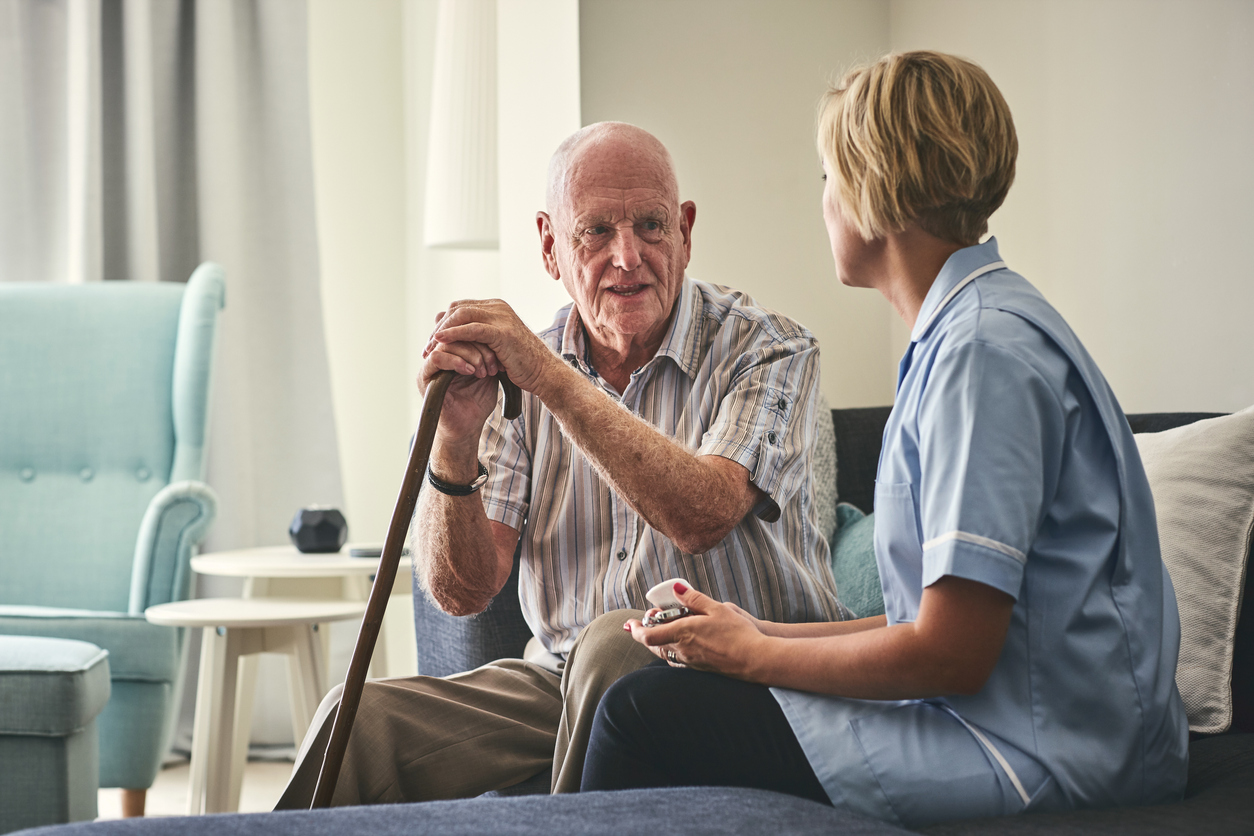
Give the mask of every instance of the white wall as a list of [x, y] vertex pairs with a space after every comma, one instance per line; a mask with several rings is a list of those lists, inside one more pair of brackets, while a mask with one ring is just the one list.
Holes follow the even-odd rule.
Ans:
[[813, 139], [816, 103], [833, 72], [850, 63], [878, 56], [888, 48], [888, 5], [878, 0], [773, 0], [769, 4], [747, 0], [581, 0], [580, 11], [583, 122], [621, 119], [652, 131], [670, 148], [677, 168], [682, 198], [695, 200], [697, 211], [690, 276], [743, 289], [766, 305], [800, 320], [816, 334], [823, 349], [823, 389], [834, 406], [859, 406], [891, 403], [894, 380], [890, 358], [889, 310], [877, 294], [846, 289], [836, 282], [820, 209], [821, 169]]
[[539, 330], [552, 323], [554, 312], [571, 300], [561, 284], [550, 277], [543, 267], [535, 215], [545, 204], [547, 163], [559, 143], [582, 126], [580, 111], [580, 85], [579, 0], [498, 0], [498, 107], [500, 194], [500, 293], [531, 328]]
[[981, 63], [1001, 88], [1016, 119], [1020, 145], [1017, 182], [990, 225], [1009, 264], [1035, 283], [1065, 316], [1092, 353], [1127, 411], [1231, 411], [1254, 404], [1254, 354], [1250, 336], [1254, 283], [1249, 244], [1254, 233], [1254, 4], [1244, 0], [1059, 0], [1031, 3], [996, 0], [891, 0], [892, 49], [930, 48], [958, 53]]
[[1002, 89], [1016, 118], [1021, 144], [1017, 183], [991, 225], [1008, 260], [1046, 293], [1086, 342], [1127, 410], [1236, 410], [1254, 402], [1254, 351], [1249, 349], [1249, 315], [1254, 309], [1254, 284], [1244, 243], [1254, 223], [1254, 62], [1254, 4], [1244, 0], [877, 0], [870, 2], [779, 0], [768, 4], [739, 0], [581, 0], [583, 120], [623, 119], [658, 133], [674, 152], [683, 193], [699, 205], [691, 275], [737, 286], [812, 327], [824, 348], [824, 390], [835, 406], [891, 403], [893, 370], [909, 333], [876, 295], [835, 286], [818, 207], [819, 185], [812, 141], [814, 104], [825, 80], [850, 64], [888, 50], [931, 48], [964, 54], [985, 66]]

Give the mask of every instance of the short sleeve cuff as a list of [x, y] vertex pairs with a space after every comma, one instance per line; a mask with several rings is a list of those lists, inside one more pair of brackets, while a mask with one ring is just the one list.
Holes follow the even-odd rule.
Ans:
[[522, 530], [527, 510], [526, 506], [485, 496], [482, 501], [487, 519], [501, 523], [518, 531]]
[[946, 576], [953, 576], [982, 583], [1005, 593], [1018, 601], [1025, 567], [1023, 561], [996, 548], [953, 538], [924, 546], [922, 584], [925, 588]]
[[773, 423], [761, 428], [757, 436], [746, 440], [750, 443], [707, 437], [698, 451], [698, 455], [717, 455], [739, 463], [749, 471], [751, 480], [758, 488], [771, 495], [777, 491], [781, 477], [781, 467], [785, 453], [784, 438], [785, 427], [782, 422]]

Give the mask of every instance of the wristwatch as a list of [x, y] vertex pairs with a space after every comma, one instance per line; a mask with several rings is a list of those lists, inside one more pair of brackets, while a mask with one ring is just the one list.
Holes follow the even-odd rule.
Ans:
[[427, 475], [428, 482], [438, 491], [449, 496], [466, 496], [478, 491], [487, 480], [488, 470], [482, 463], [478, 461], [478, 476], [473, 482], [467, 485], [450, 484], [438, 478], [428, 464]]

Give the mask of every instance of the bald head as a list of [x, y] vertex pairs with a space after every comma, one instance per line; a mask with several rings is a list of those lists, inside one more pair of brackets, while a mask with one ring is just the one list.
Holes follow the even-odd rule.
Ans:
[[583, 128], [564, 140], [554, 153], [549, 163], [546, 196], [546, 208], [550, 215], [559, 216], [569, 204], [573, 190], [578, 190], [583, 175], [609, 163], [638, 172], [640, 176], [663, 184], [674, 204], [678, 206], [678, 186], [671, 157], [665, 146], [649, 132], [630, 124], [621, 122], [599, 122]]

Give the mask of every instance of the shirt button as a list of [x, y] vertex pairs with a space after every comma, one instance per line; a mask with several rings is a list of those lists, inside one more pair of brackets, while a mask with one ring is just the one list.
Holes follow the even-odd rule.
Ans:
[[79, 475], [83, 482], [90, 482], [94, 476], [94, 472], [90, 467], [83, 467], [80, 471]]
[[780, 398], [777, 403], [777, 408], [781, 411], [785, 411], [787, 407], [787, 402], [784, 398]]
[[35, 472], [33, 468], [27, 467], [21, 470], [19, 474], [22, 481], [29, 482], [35, 478]]
[[778, 438], [776, 433], [773, 431], [768, 432], [766, 437], [768, 442], [773, 445], [777, 443]]
[[627, 551], [624, 549], [620, 549], [617, 554], [617, 559], [621, 561], [626, 559], [627, 555]]
[[152, 473], [145, 467], [140, 467], [135, 471], [135, 475], [138, 481], [143, 482], [148, 480]]

